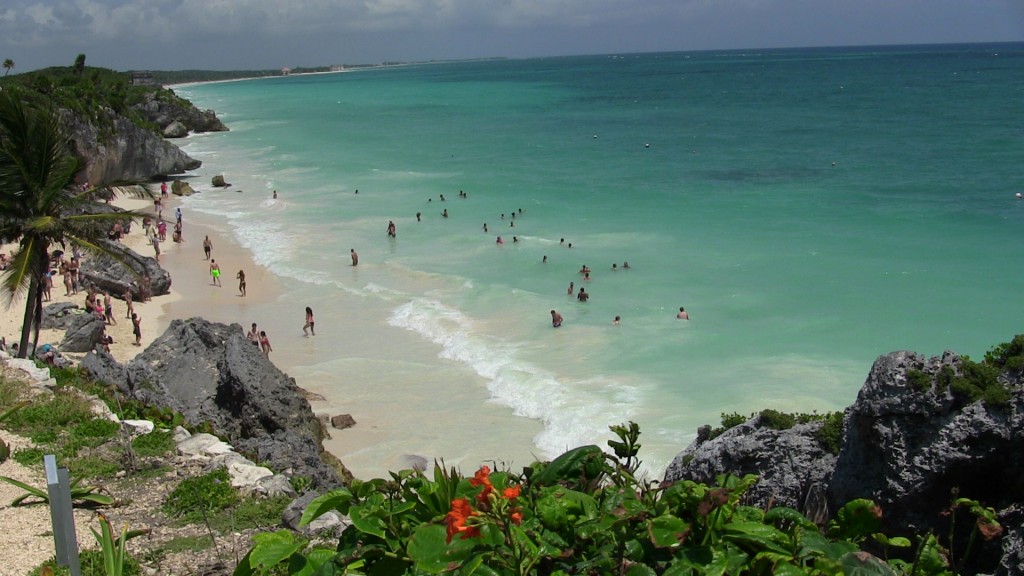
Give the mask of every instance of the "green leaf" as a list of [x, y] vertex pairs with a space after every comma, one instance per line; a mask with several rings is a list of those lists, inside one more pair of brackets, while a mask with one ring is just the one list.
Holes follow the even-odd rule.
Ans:
[[299, 524], [300, 527], [306, 526], [312, 521], [329, 511], [334, 510], [343, 515], [347, 515], [352, 496], [351, 492], [345, 488], [341, 488], [331, 491], [316, 498], [305, 508]]
[[382, 539], [385, 539], [385, 534], [386, 526], [382, 518], [377, 515], [380, 511], [379, 506], [370, 505], [351, 505], [349, 512], [349, 516], [352, 522], [352, 525], [362, 532], [374, 535]]
[[416, 569], [431, 574], [439, 574], [449, 569], [451, 564], [458, 565], [472, 555], [475, 544], [474, 539], [463, 540], [458, 537], [453, 538], [450, 545], [446, 542], [447, 532], [444, 526], [431, 524], [422, 524], [414, 531], [407, 549], [409, 557], [415, 564]]
[[650, 539], [653, 545], [660, 548], [672, 547], [676, 547], [680, 545], [689, 533], [691, 528], [690, 524], [677, 517], [669, 515], [662, 515], [650, 521], [649, 526], [649, 531]]
[[879, 531], [881, 527], [881, 510], [873, 501], [866, 499], [856, 499], [849, 502], [837, 511], [835, 518], [830, 525], [830, 536], [857, 542]]
[[292, 532], [285, 530], [280, 530], [272, 533], [264, 533], [255, 535], [253, 539], [256, 543], [249, 554], [250, 565], [257, 570], [267, 570], [288, 559], [304, 547], [305, 542], [297, 540]]
[[231, 576], [253, 576], [255, 573], [252, 568], [250, 561], [252, 550], [250, 550], [241, 560], [237, 565]]

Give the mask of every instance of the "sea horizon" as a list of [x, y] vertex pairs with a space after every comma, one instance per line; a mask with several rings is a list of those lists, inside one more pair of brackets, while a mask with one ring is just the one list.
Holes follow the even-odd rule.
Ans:
[[[200, 108], [213, 108], [232, 131], [192, 136], [183, 148], [205, 164], [190, 176], [202, 193], [184, 200], [184, 207], [211, 217], [281, 279], [285, 294], [263, 313], [276, 333], [287, 334], [307, 304], [317, 312], [318, 340], [275, 337], [275, 360], [301, 384], [325, 395], [361, 422], [332, 449], [361, 476], [380, 475], [414, 455], [474, 466], [489, 458], [525, 465], [583, 443], [604, 444], [608, 426], [635, 419], [643, 430], [641, 457], [657, 475], [704, 424], [717, 425], [720, 414], [773, 408], [789, 412], [838, 411], [852, 403], [876, 356], [904, 348], [935, 356], [948, 348], [976, 357], [1020, 331], [1015, 300], [1021, 284], [1011, 265], [1021, 254], [1021, 210], [1013, 159], [1021, 156], [1024, 43], [713, 51], [461, 61], [446, 65], [373, 68], [373, 74], [298, 75], [176, 87]], [[566, 295], [569, 281], [593, 294], [586, 304]], [[223, 173], [233, 187], [216, 191], [204, 184]], [[557, 331], [549, 325], [551, 308], [567, 319]], [[397, 238], [385, 235], [388, 220], [397, 223]], [[359, 267], [349, 265], [350, 248], [360, 253]], [[674, 318], [681, 305], [692, 315], [689, 321]], [[584, 264], [592, 270], [592, 281], [577, 273]]]

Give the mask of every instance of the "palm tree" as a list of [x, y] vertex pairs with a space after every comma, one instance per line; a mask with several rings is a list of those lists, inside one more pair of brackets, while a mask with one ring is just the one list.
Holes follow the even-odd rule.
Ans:
[[79, 54], [76, 58], [73, 68], [74, 72], [76, 76], [81, 77], [85, 68], [86, 54]]
[[5, 71], [5, 78], [9, 73], [10, 69], [12, 69], [15, 65], [14, 61], [12, 59], [8, 58], [3, 61], [3, 66], [6, 70]]
[[[112, 221], [142, 217], [138, 212], [90, 214], [90, 206], [95, 204], [96, 189], [83, 190], [73, 181], [81, 163], [72, 153], [69, 139], [63, 134], [59, 116], [53, 108], [31, 107], [13, 90], [4, 90], [0, 95], [0, 242], [19, 242], [10, 267], [0, 281], [0, 293], [6, 296], [8, 308], [22, 295], [27, 296], [18, 356], [27, 356], [29, 336], [34, 327], [36, 342], [42, 317], [42, 284], [49, 269], [50, 249], [54, 244], [77, 246], [89, 252], [106, 252], [96, 241], [106, 235]], [[144, 189], [131, 191], [137, 195], [148, 196], [150, 192]]]

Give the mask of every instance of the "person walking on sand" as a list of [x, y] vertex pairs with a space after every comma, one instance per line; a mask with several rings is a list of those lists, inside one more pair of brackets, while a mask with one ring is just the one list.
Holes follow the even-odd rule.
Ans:
[[236, 277], [239, 281], [238, 289], [242, 297], [246, 297], [246, 281], [245, 274], [243, 270], [239, 270]]
[[259, 336], [259, 343], [260, 347], [264, 354], [268, 356], [272, 349], [269, 339], [264, 331], [260, 331]]
[[204, 238], [203, 244], [203, 248], [205, 255], [206, 260], [211, 260], [212, 243], [208, 235]]
[[135, 338], [134, 346], [141, 346], [141, 318], [138, 314], [134, 313], [132, 314], [133, 332]]
[[123, 298], [126, 303], [127, 308], [126, 313], [126, 318], [130, 319], [134, 313], [133, 304], [133, 298], [131, 288], [127, 287], [123, 295]]
[[352, 265], [353, 267], [358, 265], [359, 258], [357, 253], [354, 249], [354, 248], [350, 250], [350, 252]]
[[688, 320], [689, 316], [687, 312], [685, 311], [684, 307], [680, 307], [678, 313], [675, 318], [679, 319]]
[[213, 284], [219, 287], [222, 286], [219, 279], [221, 272], [219, 266], [213, 258], [210, 265], [210, 273], [213, 280]]
[[117, 325], [116, 321], [113, 315], [112, 298], [110, 293], [104, 293], [103, 302], [104, 300], [105, 322], [108, 325]]
[[552, 327], [557, 328], [562, 325], [563, 319], [562, 315], [555, 310], [553, 308], [550, 312], [552, 321]]
[[305, 323], [303, 329], [304, 334], [307, 338], [311, 332], [314, 337], [315, 335], [315, 331], [314, 327], [315, 325], [313, 313], [312, 309], [310, 307], [306, 307], [305, 312], [306, 310]]

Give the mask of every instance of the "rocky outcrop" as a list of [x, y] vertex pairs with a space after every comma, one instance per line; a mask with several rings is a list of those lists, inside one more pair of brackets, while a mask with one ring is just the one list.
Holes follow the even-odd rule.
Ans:
[[[853, 498], [871, 498], [882, 508], [888, 532], [900, 534], [949, 533], [951, 520], [947, 512], [954, 497], [973, 499], [995, 510], [1006, 531], [997, 542], [977, 542], [965, 574], [991, 570], [998, 574], [1021, 574], [1024, 546], [1020, 526], [1024, 508], [1024, 371], [1008, 362], [998, 377], [998, 386], [1009, 392], [1007, 401], [970, 401], [962, 389], [965, 373], [980, 370], [952, 352], [929, 358], [910, 352], [894, 352], [877, 359], [854, 404], [845, 410], [843, 436], [838, 457], [830, 459], [819, 454], [806, 440], [808, 430], [798, 426], [782, 432], [765, 432], [754, 420], [728, 431], [713, 440], [696, 442], [677, 457], [666, 473], [666, 480], [693, 479], [706, 481], [716, 473], [727, 472], [759, 474], [762, 478], [750, 495], [754, 504], [764, 506], [771, 502], [800, 503], [799, 495], [823, 493], [832, 510]], [[955, 542], [967, 542], [974, 518], [966, 511], [959, 513], [965, 525], [956, 527]]]
[[150, 287], [150, 296], [157, 296], [169, 293], [171, 284], [170, 274], [159, 266], [156, 259], [142, 256], [120, 243], [105, 240], [98, 243], [112, 254], [94, 253], [82, 262], [80, 273], [85, 286], [95, 285], [97, 289], [120, 299], [126, 290], [131, 290], [135, 301], [141, 300], [141, 287], [148, 275]]
[[805, 511], [810, 516], [817, 516], [822, 488], [829, 483], [837, 457], [829, 452], [815, 436], [823, 424], [819, 421], [797, 425], [787, 430], [777, 430], [761, 425], [761, 416], [755, 416], [746, 422], [729, 429], [714, 439], [701, 441], [708, 434], [699, 434], [698, 440], [674, 459], [666, 471], [664, 479], [671, 482], [686, 479], [712, 484], [718, 475], [730, 473], [744, 474], [756, 471], [761, 480], [748, 491], [753, 500]]
[[162, 133], [165, 138], [185, 138], [189, 133], [188, 128], [180, 122], [176, 121], [172, 121], [169, 125], [162, 130]]
[[207, 132], [228, 131], [227, 127], [217, 118], [213, 110], [200, 110], [187, 101], [174, 96], [172, 91], [163, 90], [149, 93], [143, 102], [132, 107], [164, 132], [172, 123], [178, 122], [188, 131], [200, 133]]
[[224, 176], [221, 174], [212, 177], [211, 181], [211, 185], [215, 187], [228, 187], [232, 184], [226, 182]]
[[61, 111], [62, 122], [73, 142], [76, 155], [85, 159], [85, 166], [80, 177], [91, 183], [111, 182], [121, 180], [149, 180], [159, 176], [182, 173], [201, 167], [201, 162], [187, 155], [158, 133], [138, 126], [126, 118], [106, 108], [107, 121], [111, 124], [102, 128], [69, 111]]
[[246, 339], [241, 326], [212, 323], [198, 318], [173, 321], [166, 331], [141, 354], [122, 367], [108, 355], [92, 353], [81, 364], [94, 378], [116, 385], [125, 393], [149, 404], [170, 408], [181, 413], [193, 424], [207, 423], [240, 451], [276, 470], [310, 478], [314, 485], [325, 488], [339, 484], [339, 476], [351, 477], [338, 460], [324, 451], [321, 442], [324, 436], [322, 426], [292, 379], [282, 372], [263, 354]]

